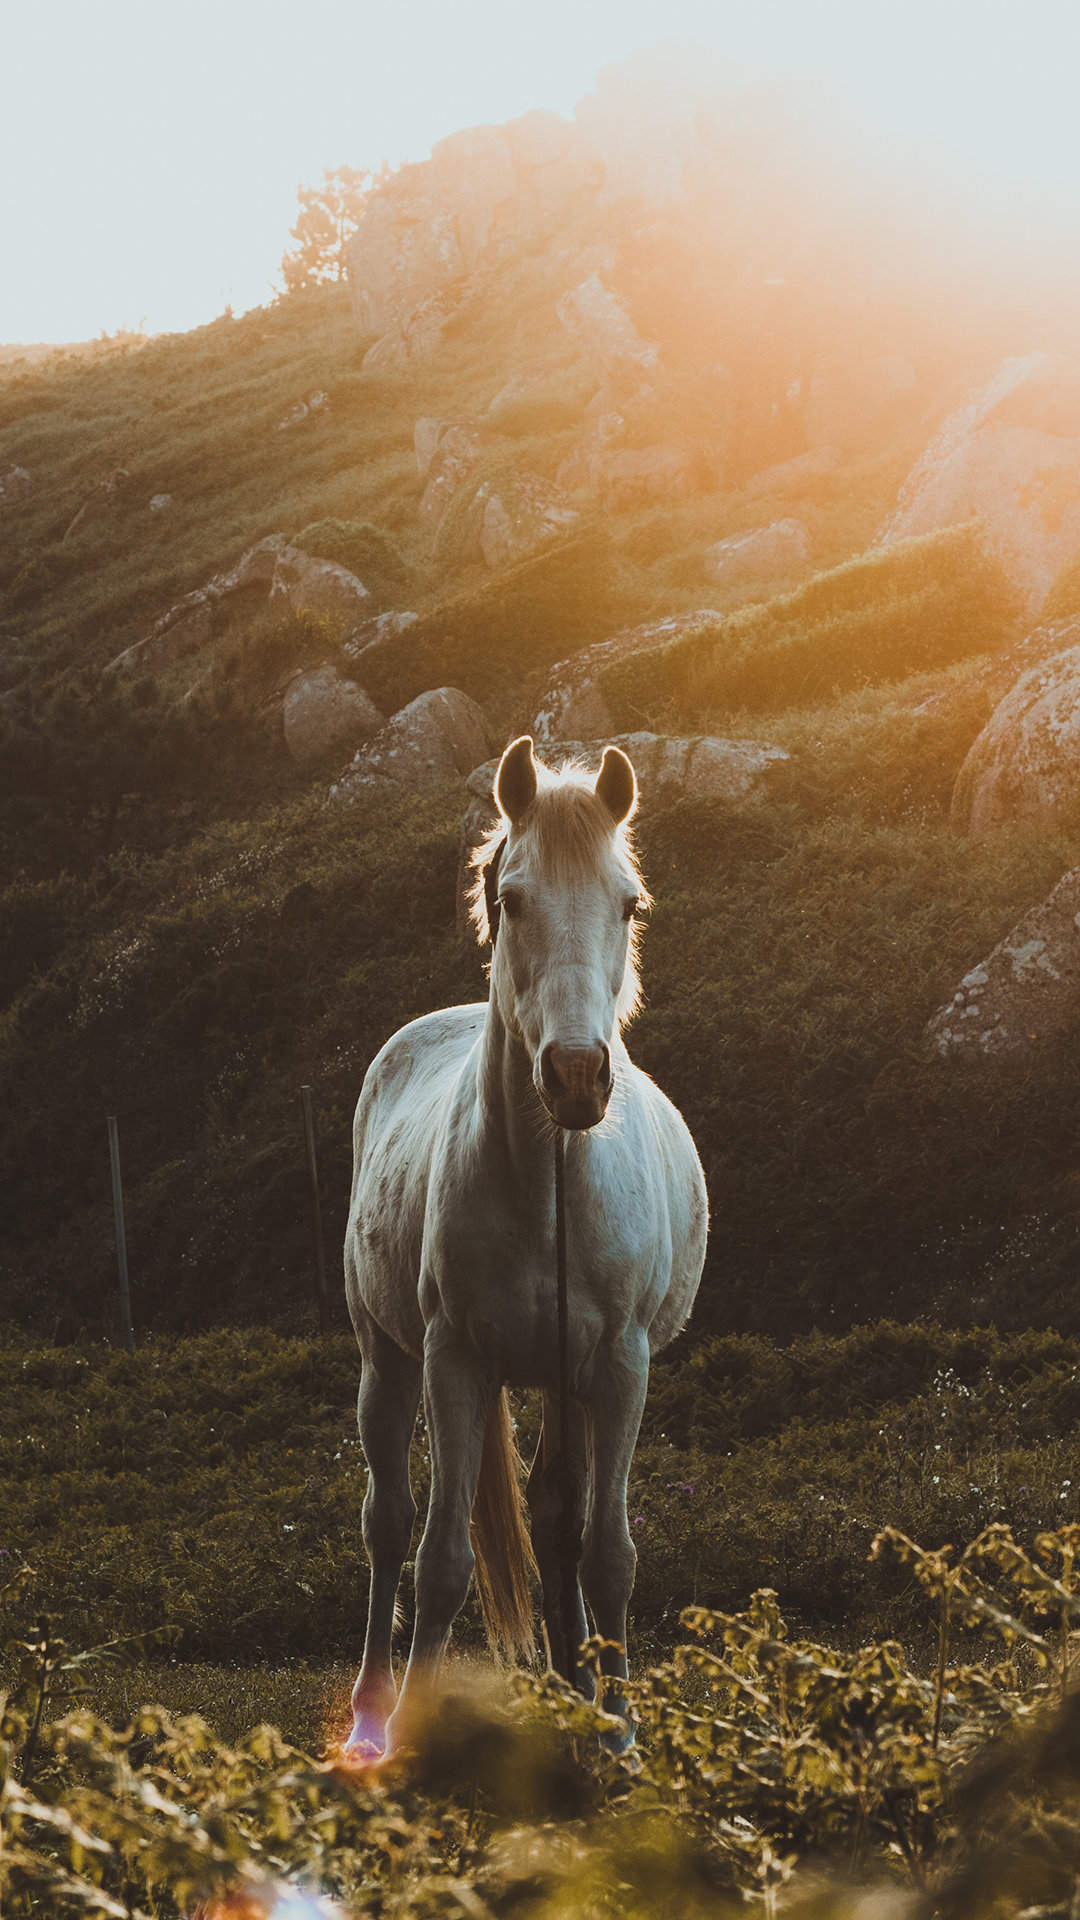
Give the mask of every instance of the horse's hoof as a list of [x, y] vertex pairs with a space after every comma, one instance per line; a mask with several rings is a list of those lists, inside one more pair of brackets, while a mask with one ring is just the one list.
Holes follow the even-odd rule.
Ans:
[[355, 1716], [352, 1730], [343, 1748], [343, 1755], [347, 1764], [360, 1767], [376, 1765], [386, 1756], [386, 1735], [385, 1724], [378, 1717], [368, 1714]]

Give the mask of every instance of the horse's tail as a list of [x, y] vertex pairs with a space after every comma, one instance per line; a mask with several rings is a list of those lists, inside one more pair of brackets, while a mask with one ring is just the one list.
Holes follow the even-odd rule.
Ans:
[[529, 1575], [537, 1570], [529, 1536], [521, 1484], [522, 1466], [512, 1428], [506, 1389], [502, 1389], [486, 1425], [479, 1478], [472, 1513], [472, 1538], [477, 1586], [489, 1643], [494, 1653], [501, 1649], [530, 1661], [536, 1651]]

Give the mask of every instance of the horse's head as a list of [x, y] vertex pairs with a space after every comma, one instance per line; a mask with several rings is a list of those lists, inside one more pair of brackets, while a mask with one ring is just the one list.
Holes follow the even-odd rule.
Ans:
[[527, 735], [506, 748], [496, 777], [495, 794], [507, 831], [497, 881], [498, 931], [492, 968], [492, 994], [509, 1029], [519, 1035], [531, 1059], [534, 1085], [550, 1117], [561, 1128], [591, 1128], [604, 1117], [613, 1088], [612, 1045], [618, 1027], [637, 1004], [638, 984], [634, 958], [634, 917], [647, 897], [625, 830], [638, 798], [633, 767], [621, 750], [608, 746], [595, 781], [574, 768], [557, 775], [537, 764]]

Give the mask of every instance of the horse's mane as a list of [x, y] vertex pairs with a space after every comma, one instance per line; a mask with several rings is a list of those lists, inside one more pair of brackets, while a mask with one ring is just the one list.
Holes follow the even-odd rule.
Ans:
[[[637, 887], [642, 907], [651, 905], [628, 824], [622, 823], [613, 830], [611, 814], [594, 793], [595, 777], [580, 762], [569, 762], [557, 771], [537, 763], [538, 784], [536, 797], [515, 829], [516, 836], [527, 840], [540, 865], [557, 880], [571, 882], [597, 873], [603, 860], [613, 852]], [[480, 944], [491, 940], [485, 891], [485, 869], [509, 829], [502, 814], [483, 837], [473, 856], [474, 879], [466, 894], [470, 919]], [[617, 1011], [620, 1026], [637, 1011], [642, 997], [637, 959], [642, 923], [637, 917], [631, 924], [627, 965]]]

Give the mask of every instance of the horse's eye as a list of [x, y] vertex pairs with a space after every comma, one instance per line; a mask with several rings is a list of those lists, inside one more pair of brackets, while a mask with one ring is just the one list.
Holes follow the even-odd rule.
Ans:
[[625, 900], [623, 908], [623, 918], [625, 922], [630, 923], [634, 918], [640, 904], [637, 898]]
[[517, 890], [509, 889], [499, 895], [499, 905], [510, 919], [516, 918], [520, 915], [523, 905], [523, 897]]

